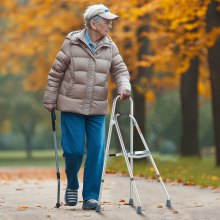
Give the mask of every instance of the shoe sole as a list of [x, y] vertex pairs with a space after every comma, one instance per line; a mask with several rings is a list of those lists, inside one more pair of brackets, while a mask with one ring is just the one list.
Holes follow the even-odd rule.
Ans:
[[92, 208], [90, 208], [83, 206], [82, 209], [85, 210], [96, 210], [96, 207]]
[[66, 196], [67, 198], [66, 193], [67, 193], [66, 191], [64, 198], [64, 200], [67, 206], [76, 206], [78, 202], [78, 194], [77, 192], [77, 197], [75, 202], [71, 203], [67, 202], [67, 200]]
[[76, 206], [78, 202], [77, 200], [77, 202], [72, 204], [67, 202], [65, 197], [64, 200], [67, 206]]

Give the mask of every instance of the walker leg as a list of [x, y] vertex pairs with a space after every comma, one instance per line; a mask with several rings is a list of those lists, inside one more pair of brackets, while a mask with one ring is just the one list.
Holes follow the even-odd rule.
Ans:
[[166, 202], [166, 206], [170, 208], [171, 206], [171, 200], [167, 200]]
[[128, 170], [130, 176], [131, 184], [132, 182], [132, 187], [134, 190], [134, 192], [136, 196], [138, 203], [139, 207], [137, 211], [140, 212], [141, 212], [141, 202], [138, 192], [132, 171], [129, 161], [125, 146], [123, 141], [119, 126], [116, 118], [115, 123], [115, 125], [119, 139], [122, 149], [125, 160]]
[[132, 119], [137, 130], [141, 139], [146, 150], [150, 152], [149, 157], [153, 166], [157, 176], [164, 190], [167, 197], [166, 207], [167, 205], [167, 207], [171, 207], [171, 202], [168, 192], [160, 175], [159, 170], [158, 170], [156, 165], [151, 154], [146, 142], [141, 131], [137, 122], [135, 118], [131, 115], [128, 116]]
[[129, 205], [133, 206], [134, 205], [134, 201], [133, 198], [130, 198], [129, 201]]
[[142, 207], [138, 206], [136, 210], [137, 214], [142, 214]]
[[98, 204], [96, 208], [96, 212], [101, 212], [101, 199], [103, 187], [104, 180], [105, 174], [107, 163], [108, 158], [109, 154], [109, 149], [111, 137], [112, 132], [112, 128], [114, 124], [114, 121], [111, 117], [110, 121], [110, 125], [109, 128], [107, 141], [105, 153], [103, 168], [102, 172], [101, 183], [99, 195], [98, 202]]

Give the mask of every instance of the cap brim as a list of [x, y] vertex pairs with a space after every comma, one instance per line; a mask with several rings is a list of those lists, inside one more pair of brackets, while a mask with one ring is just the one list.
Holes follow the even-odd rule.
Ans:
[[99, 16], [105, 19], [111, 20], [115, 20], [119, 18], [120, 17], [110, 12], [104, 12], [106, 13], [99, 14]]

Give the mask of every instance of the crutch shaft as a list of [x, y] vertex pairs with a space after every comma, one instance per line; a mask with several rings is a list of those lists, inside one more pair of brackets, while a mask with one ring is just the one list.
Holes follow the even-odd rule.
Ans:
[[51, 112], [52, 126], [53, 133], [54, 145], [55, 154], [56, 168], [57, 184], [57, 200], [56, 207], [59, 208], [60, 206], [60, 180], [59, 163], [58, 150], [56, 136], [56, 128], [55, 124], [56, 116], [54, 108]]

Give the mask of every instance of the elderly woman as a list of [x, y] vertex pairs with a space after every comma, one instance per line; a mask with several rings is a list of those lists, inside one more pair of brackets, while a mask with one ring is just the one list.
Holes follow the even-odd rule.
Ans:
[[103, 166], [105, 142], [105, 116], [108, 111], [108, 102], [107, 98], [108, 90], [108, 79], [110, 74], [116, 84], [118, 92], [122, 100], [128, 99], [131, 90], [129, 73], [116, 45], [108, 35], [109, 32], [112, 27], [112, 20], [118, 19], [118, 16], [110, 12], [108, 8], [101, 4], [97, 4], [88, 7], [84, 14], [85, 24], [86, 28], [82, 30], [69, 33], [66, 38], [49, 72], [43, 103], [45, 108], [51, 111], [55, 109], [61, 110], [61, 125], [62, 137], [61, 142], [63, 150], [63, 155], [65, 159], [65, 164], [67, 180], [67, 186], [65, 194], [65, 203], [70, 206], [76, 206], [78, 199], [78, 187], [79, 189], [78, 174], [84, 153], [86, 151], [86, 157], [84, 169], [83, 186], [83, 190], [82, 194], [83, 198], [83, 209], [96, 209], [99, 193]]

